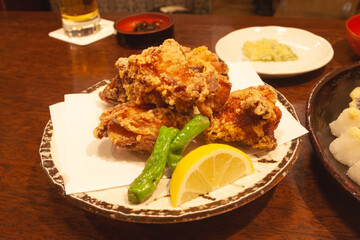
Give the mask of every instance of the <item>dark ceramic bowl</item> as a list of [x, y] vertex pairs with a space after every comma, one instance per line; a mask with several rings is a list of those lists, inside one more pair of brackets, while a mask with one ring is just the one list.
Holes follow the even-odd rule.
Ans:
[[358, 200], [360, 201], [360, 186], [351, 180], [346, 174], [348, 167], [342, 164], [335, 159], [329, 150], [329, 145], [335, 138], [331, 133], [329, 126], [329, 123], [335, 120], [344, 109], [348, 107], [351, 100], [349, 95], [352, 90], [360, 85], [360, 62], [336, 70], [326, 75], [315, 87], [312, 91], [307, 102], [306, 113], [306, 125], [310, 133], [309, 136], [314, 149], [322, 161], [326, 168], [342, 187]]
[[[114, 23], [114, 27], [116, 31], [116, 37], [119, 44], [126, 47], [135, 48], [145, 48], [150, 46], [159, 45], [167, 38], [172, 38], [173, 36], [174, 19], [169, 15], [161, 13], [145, 13], [133, 15], [122, 18], [118, 20]], [[137, 25], [143, 23], [150, 25], [153, 24], [157, 24], [159, 28], [153, 30], [141, 31], [134, 31]]]

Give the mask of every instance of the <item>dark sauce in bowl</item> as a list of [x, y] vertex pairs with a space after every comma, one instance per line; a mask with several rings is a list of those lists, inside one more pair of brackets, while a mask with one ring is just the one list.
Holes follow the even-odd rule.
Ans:
[[136, 23], [136, 24], [133, 30], [135, 32], [142, 32], [153, 31], [161, 28], [162, 24], [163, 24], [162, 21], [154, 21], [151, 23], [146, 22], [148, 21], [141, 21], [143, 22]]
[[116, 31], [116, 37], [119, 45], [126, 47], [135, 48], [146, 48], [146, 47], [159, 45], [166, 39], [173, 37], [173, 32], [174, 20], [171, 16], [166, 14], [150, 12], [146, 13], [138, 14], [127, 16], [118, 20], [114, 23], [114, 27]]

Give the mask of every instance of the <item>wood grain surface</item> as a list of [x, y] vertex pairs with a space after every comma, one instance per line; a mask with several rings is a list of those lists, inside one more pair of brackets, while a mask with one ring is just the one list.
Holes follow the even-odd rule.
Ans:
[[[48, 33], [61, 27], [60, 17], [56, 13], [46, 12], [0, 12], [0, 202], [0, 239], [360, 239], [360, 203], [341, 188], [325, 169], [313, 150], [307, 135], [303, 136], [300, 156], [291, 171], [277, 186], [261, 197], [250, 203], [233, 211], [199, 221], [167, 225], [127, 223], [113, 220], [82, 210], [65, 199], [51, 186], [41, 169], [38, 151], [40, 142], [45, 125], [49, 119], [49, 105], [62, 101], [65, 93], [77, 93], [101, 80], [112, 78], [117, 73], [113, 63], [120, 57], [126, 57], [142, 50], [127, 49], [118, 45], [113, 35], [87, 46], [77, 46], [49, 37]], [[265, 80], [283, 94], [295, 107], [303, 125], [305, 117], [305, 105], [310, 92], [317, 82], [329, 72], [359, 60], [350, 48], [345, 35], [345, 20], [296, 19], [257, 17], [234, 17], [199, 15], [175, 15], [175, 39], [183, 45], [193, 47], [205, 45], [214, 52], [216, 42], [227, 33], [244, 27], [274, 25], [301, 28], [323, 37], [331, 43], [335, 52], [334, 57], [330, 63], [321, 69], [292, 78]], [[103, 18], [114, 21], [124, 14], [103, 14]]]

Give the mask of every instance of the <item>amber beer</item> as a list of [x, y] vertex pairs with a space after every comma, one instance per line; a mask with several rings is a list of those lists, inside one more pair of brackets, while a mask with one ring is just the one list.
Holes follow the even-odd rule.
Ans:
[[66, 34], [71, 37], [77, 36], [78, 37], [85, 36], [96, 32], [100, 30], [101, 26], [101, 21], [98, 9], [96, 0], [58, 0], [63, 23], [63, 27]]

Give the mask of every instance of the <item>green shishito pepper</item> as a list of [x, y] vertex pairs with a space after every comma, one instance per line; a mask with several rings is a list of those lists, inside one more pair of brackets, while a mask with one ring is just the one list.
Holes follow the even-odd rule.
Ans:
[[206, 129], [210, 125], [210, 121], [208, 117], [205, 116], [200, 114], [198, 114], [193, 117], [175, 137], [172, 141], [170, 147], [170, 149], [168, 157], [168, 165], [172, 171], [174, 171], [178, 163], [178, 162], [184, 157], [181, 155], [190, 142], [198, 135]]
[[162, 126], [159, 131], [159, 134], [155, 144], [154, 149], [152, 153], [148, 159], [142, 172], [130, 185], [128, 191], [128, 200], [132, 203], [141, 203], [145, 201], [155, 191], [156, 187], [160, 180], [163, 176], [172, 139], [179, 133], [178, 129], [170, 127]]
[[181, 155], [190, 142], [198, 135], [206, 129], [210, 124], [209, 118], [201, 114], [197, 114], [188, 122], [179, 133], [179, 130], [171, 127], [162, 126], [159, 131], [159, 134], [152, 153], [148, 159], [142, 172], [130, 185], [128, 191], [128, 198], [129, 202], [137, 204], [145, 201], [155, 190], [158, 183], [163, 176], [165, 167], [167, 162], [172, 171], [174, 171], [176, 166], [183, 156]]

